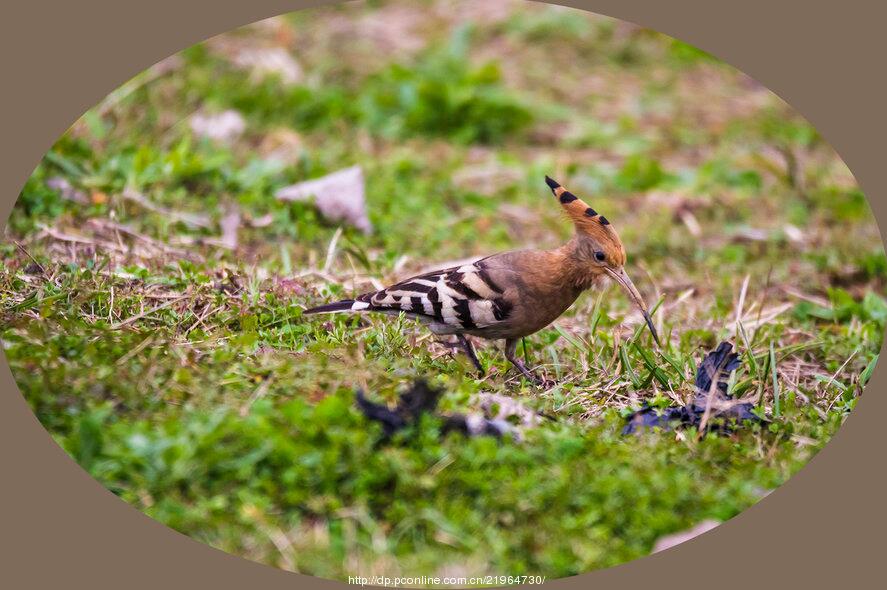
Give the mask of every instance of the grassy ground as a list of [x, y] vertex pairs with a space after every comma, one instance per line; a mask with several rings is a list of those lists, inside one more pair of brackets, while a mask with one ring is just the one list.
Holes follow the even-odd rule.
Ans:
[[[0, 277], [3, 347], [24, 397], [60, 445], [115, 494], [163, 523], [223, 550], [277, 566], [322, 576], [532, 574], [558, 578], [647, 555], [656, 539], [710, 518], [729, 519], [792, 476], [826, 443], [852, 409], [875, 363], [887, 317], [887, 262], [869, 206], [845, 166], [813, 128], [757, 83], [690, 46], [623, 23], [552, 7], [512, 2], [370, 2], [289, 15], [214, 38], [141, 75], [85, 115], [53, 146], [27, 183], [9, 222]], [[483, 381], [412, 321], [373, 316], [300, 318], [303, 308], [368, 290], [430, 265], [518, 247], [550, 247], [569, 237], [569, 229], [543, 182], [544, 173], [557, 178], [613, 221], [627, 247], [630, 273], [656, 311], [665, 347], [657, 352], [625, 297], [615, 287], [585, 295], [557, 323], [526, 340], [531, 363], [559, 383], [544, 392], [521, 379], [493, 345], [482, 345], [479, 356], [491, 370]], [[477, 411], [483, 393], [503, 394], [557, 418], [524, 431], [522, 443], [437, 436], [433, 419], [389, 446], [376, 446], [379, 431], [353, 409], [355, 386], [389, 402], [418, 374], [445, 388], [444, 411]], [[734, 393], [754, 400], [773, 423], [727, 436], [699, 437], [691, 431], [621, 438], [623, 414], [645, 400], [663, 405], [687, 399], [696, 362], [722, 338], [735, 341], [745, 361], [732, 383]], [[327, 223], [310, 204], [276, 200], [275, 189], [356, 164], [363, 166], [372, 234]], [[199, 139], [188, 125], [190, 115], [236, 109], [247, 123], [242, 136], [229, 142]], [[236, 65], [246, 50], [283, 48], [302, 67], [291, 82]], [[225, 248], [220, 227], [231, 210], [241, 214], [237, 245]]]

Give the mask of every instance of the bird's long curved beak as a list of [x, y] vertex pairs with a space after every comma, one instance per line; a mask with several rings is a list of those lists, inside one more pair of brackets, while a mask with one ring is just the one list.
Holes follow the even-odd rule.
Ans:
[[624, 288], [634, 302], [640, 309], [655, 341], [657, 345], [661, 347], [657, 332], [655, 328], [645, 303], [643, 299], [631, 280], [622, 268], [615, 270], [608, 268], [604, 268], [607, 272], [618, 284]]

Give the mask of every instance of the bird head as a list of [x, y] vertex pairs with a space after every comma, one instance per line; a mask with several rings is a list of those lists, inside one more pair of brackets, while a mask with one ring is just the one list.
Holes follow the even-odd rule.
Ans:
[[661, 344], [644, 300], [625, 271], [626, 255], [625, 249], [618, 235], [609, 220], [547, 175], [546, 182], [575, 226], [576, 234], [576, 246], [574, 253], [590, 275], [606, 275], [622, 287], [634, 303], [640, 309], [657, 345]]

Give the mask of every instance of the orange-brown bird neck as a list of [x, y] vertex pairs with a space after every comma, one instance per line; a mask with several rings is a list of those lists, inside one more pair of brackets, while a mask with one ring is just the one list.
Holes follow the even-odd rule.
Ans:
[[569, 284], [580, 290], [588, 289], [603, 278], [606, 273], [600, 265], [594, 264], [595, 247], [589, 240], [579, 235], [575, 235], [566, 243], [551, 251], [551, 265], [552, 273], [557, 276], [557, 282]]

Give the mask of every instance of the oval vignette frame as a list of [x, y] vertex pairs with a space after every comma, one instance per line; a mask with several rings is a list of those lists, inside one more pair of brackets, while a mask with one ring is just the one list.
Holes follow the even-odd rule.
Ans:
[[[846, 423], [838, 432], [841, 433], [841, 437], [835, 436], [826, 444], [825, 448], [830, 449], [834, 446], [837, 441], [843, 439], [846, 435], [842, 434], [848, 430]], [[871, 383], [866, 387], [869, 392], [871, 387], [877, 387], [878, 383], [884, 380], [881, 378], [882, 370], [876, 370]], [[642, 560], [641, 558], [617, 567], [616, 569], [630, 568], [642, 561], [652, 561], [655, 559]], [[851, 425], [860, 421], [858, 414], [865, 414], [873, 410], [870, 409], [860, 411], [853, 411], [854, 416], [851, 419]], [[805, 466], [789, 480], [791, 481], [795, 481], [803, 475], [806, 475], [809, 470]], [[616, 15], [614, 12], [608, 12], [598, 9], [593, 11], [603, 14], [613, 15], [613, 18], [618, 18], [631, 21], [631, 19]], [[828, 141], [831, 145], [836, 146], [836, 142], [831, 140], [830, 136], [826, 135], [822, 130], [822, 126], [817, 123], [816, 128], [828, 138]], [[607, 572], [609, 570], [599, 570], [601, 571], [592, 572], [585, 574], [581, 574], [584, 576], [592, 575], [593, 576], [599, 576]], [[802, 109], [796, 106], [797, 102], [785, 100], [797, 111], [803, 113]], [[663, 31], [668, 30], [663, 27], [652, 24], [649, 27]], [[844, 157], [845, 151], [836, 147], [836, 149], [845, 161], [849, 158]], [[862, 186], [863, 180], [860, 180], [860, 176], [854, 168], [853, 171], [855, 176]], [[821, 452], [814, 457], [819, 463], [823, 453]], [[687, 38], [676, 34], [668, 33], [676, 38], [684, 39]], [[673, 553], [680, 552], [680, 550], [676, 549], [666, 553], [671, 556]], [[764, 85], [774, 93], [773, 86], [769, 84]], [[747, 509], [740, 514], [744, 516], [752, 509]], [[873, 209], [876, 208], [874, 202], [870, 200], [869, 202]], [[866, 195], [868, 196], [872, 194], [868, 189], [865, 189]], [[870, 404], [868, 402], [862, 402], [867, 409]], [[747, 72], [747, 69], [743, 68], [736, 68], [743, 72]], [[700, 547], [695, 547], [698, 543], [694, 544], [694, 551], [702, 548]], [[720, 54], [715, 51], [711, 52], [720, 58]], [[731, 526], [735, 523], [736, 519], [735, 518], [730, 521]], [[724, 60], [731, 65], [735, 66], [732, 61]], [[779, 487], [781, 488], [785, 488], [788, 482]], [[707, 544], [709, 541], [709, 536], [705, 536]], [[752, 507], [758, 510], [758, 504]], [[876, 213], [876, 218], [881, 216]], [[768, 499], [768, 504], [773, 500]], [[782, 96], [781, 92], [776, 94]], [[55, 449], [56, 453], [59, 449]]]

